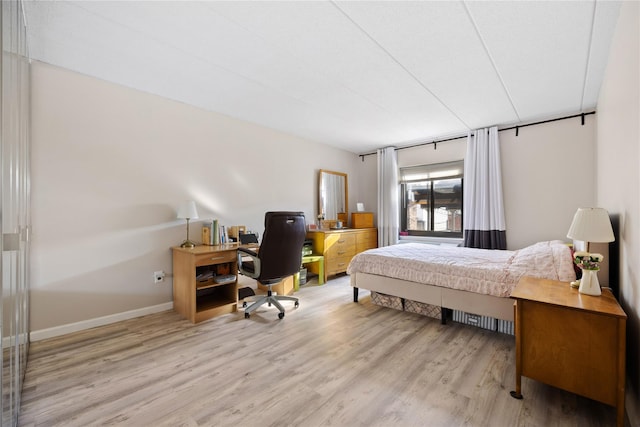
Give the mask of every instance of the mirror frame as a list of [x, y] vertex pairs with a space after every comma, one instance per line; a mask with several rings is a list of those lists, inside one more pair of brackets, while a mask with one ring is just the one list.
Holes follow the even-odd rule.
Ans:
[[322, 195], [322, 189], [324, 181], [323, 174], [330, 175], [335, 175], [340, 176], [344, 178], [344, 216], [339, 216], [336, 218], [323, 218], [326, 220], [336, 221], [338, 220], [342, 221], [345, 227], [347, 226], [348, 214], [348, 179], [346, 173], [337, 172], [324, 169], [320, 169], [318, 175], [318, 214], [324, 214], [324, 207]]

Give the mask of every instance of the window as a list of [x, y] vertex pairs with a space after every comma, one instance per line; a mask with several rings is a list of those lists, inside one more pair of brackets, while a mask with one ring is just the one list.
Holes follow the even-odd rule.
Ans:
[[411, 235], [462, 238], [463, 200], [462, 196], [463, 180], [463, 161], [452, 162], [403, 168], [400, 169], [401, 181], [401, 230]]

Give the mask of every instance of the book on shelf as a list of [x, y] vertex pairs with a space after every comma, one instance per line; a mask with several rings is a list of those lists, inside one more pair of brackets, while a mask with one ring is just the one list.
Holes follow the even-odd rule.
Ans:
[[225, 244], [233, 241], [230, 239], [228, 227], [221, 225], [217, 219], [204, 221], [202, 227], [202, 243], [206, 245], [216, 245]]
[[220, 225], [220, 242], [221, 244], [225, 244], [230, 242], [229, 237], [228, 230], [226, 226], [222, 225], [221, 227]]
[[202, 244], [205, 245], [211, 245], [212, 243], [212, 222], [209, 220], [202, 223]]
[[210, 235], [211, 229], [205, 224], [203, 224], [202, 231], [202, 244], [204, 245], [208, 245], [210, 240]]
[[219, 245], [220, 243], [220, 233], [218, 221], [217, 219], [214, 219], [212, 223], [212, 245]]

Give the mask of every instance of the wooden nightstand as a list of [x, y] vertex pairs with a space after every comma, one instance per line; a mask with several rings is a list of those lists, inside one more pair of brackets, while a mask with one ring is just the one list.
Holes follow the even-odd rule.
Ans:
[[515, 299], [516, 366], [516, 390], [510, 393], [516, 398], [521, 398], [521, 375], [617, 407], [617, 426], [624, 426], [626, 320], [627, 316], [609, 290], [604, 288], [601, 296], [582, 295], [567, 283], [523, 276], [510, 296]]

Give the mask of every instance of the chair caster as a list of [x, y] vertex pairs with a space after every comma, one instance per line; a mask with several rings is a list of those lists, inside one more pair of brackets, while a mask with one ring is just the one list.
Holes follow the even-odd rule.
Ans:
[[246, 303], [248, 302], [244, 301], [242, 307], [245, 308], [246, 308], [248, 304]]
[[294, 306], [294, 307], [298, 308], [296, 307], [299, 307], [299, 302], [297, 301], [295, 301]]
[[245, 318], [250, 318], [250, 313], [245, 312], [244, 315]]
[[281, 319], [283, 319], [285, 315], [285, 313], [283, 312], [279, 312], [278, 314], [278, 318]]

